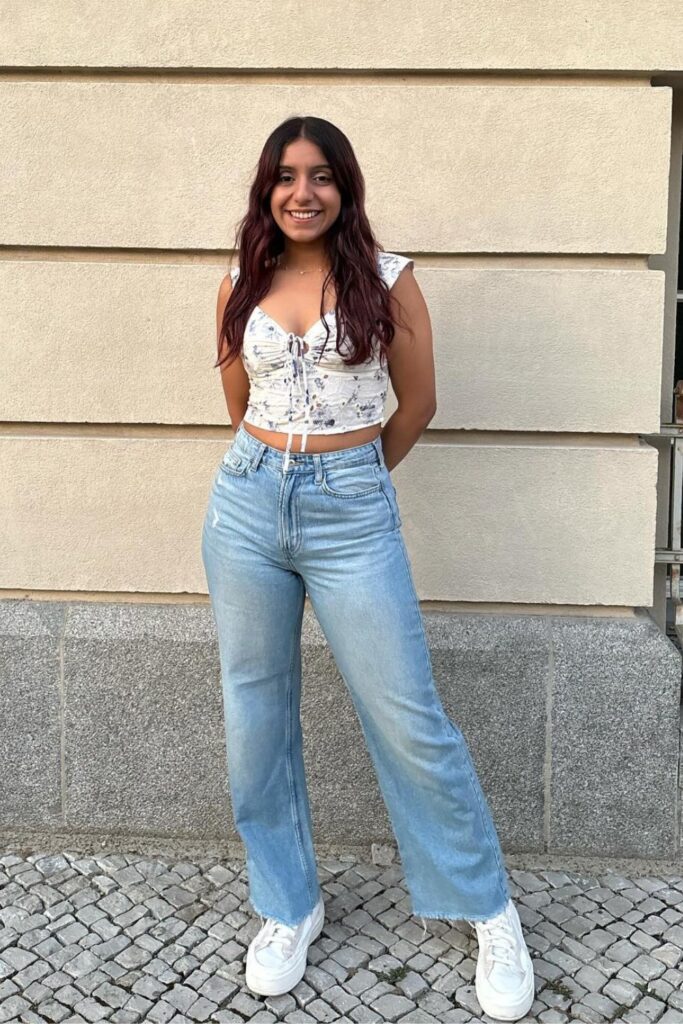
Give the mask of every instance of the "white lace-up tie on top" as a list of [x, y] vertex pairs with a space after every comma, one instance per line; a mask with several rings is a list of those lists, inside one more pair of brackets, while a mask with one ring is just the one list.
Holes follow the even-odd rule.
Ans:
[[294, 431], [291, 425], [294, 413], [294, 390], [295, 382], [299, 385], [304, 407], [304, 424], [302, 430], [301, 452], [305, 451], [306, 440], [310, 424], [310, 398], [307, 375], [306, 362], [304, 355], [304, 338], [289, 331], [288, 338], [288, 348], [292, 357], [289, 390], [289, 420], [288, 439], [285, 453], [284, 470], [288, 468], [289, 458]]

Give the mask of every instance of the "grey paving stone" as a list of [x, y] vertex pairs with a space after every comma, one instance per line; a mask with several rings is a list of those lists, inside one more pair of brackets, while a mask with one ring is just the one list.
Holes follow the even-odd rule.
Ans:
[[587, 1024], [604, 1024], [605, 1016], [600, 1012], [582, 1002], [579, 1002], [571, 1005], [571, 1015], [572, 1019], [587, 1022]]
[[[216, 1011], [217, 1007], [216, 1003], [201, 997], [187, 1010], [187, 1016], [194, 1021], [206, 1021]], [[277, 1021], [277, 1016], [273, 1014], [272, 1019]]]
[[381, 1021], [380, 1015], [367, 1007], [363, 1006], [350, 1011], [349, 1015], [353, 1021], [359, 1024], [372, 1024]]
[[593, 925], [585, 918], [577, 915], [565, 922], [562, 927], [572, 935], [580, 938], [588, 933], [592, 930]]
[[403, 996], [389, 993], [380, 996], [377, 1000], [370, 1004], [371, 1009], [378, 1013], [383, 1020], [393, 1022], [404, 1016], [408, 1013], [416, 1009], [415, 1003]]
[[36, 1007], [38, 1015], [44, 1020], [51, 1022], [59, 1022], [63, 1021], [71, 1015], [71, 1011], [65, 1006], [55, 1000], [47, 1000]]
[[651, 956], [647, 955], [642, 955], [631, 961], [629, 965], [631, 969], [640, 975], [645, 981], [649, 981], [663, 974], [666, 968], [665, 964]]
[[359, 969], [346, 981], [345, 986], [349, 991], [356, 995], [360, 995], [361, 993], [370, 990], [377, 982], [377, 976], [373, 973], [364, 969]]
[[536, 892], [548, 889], [548, 882], [538, 875], [527, 871], [516, 870], [512, 870], [510, 874], [513, 880], [527, 892]]
[[456, 1004], [474, 1015], [481, 1015], [481, 1008], [477, 998], [474, 985], [462, 986], [457, 992], [457, 996], [455, 1000]]
[[602, 992], [611, 999], [618, 1005], [624, 1005], [628, 1007], [634, 1006], [641, 998], [642, 992], [632, 984], [620, 978], [615, 978], [608, 981]]
[[410, 1011], [405, 1017], [399, 1018], [398, 1024], [438, 1024], [438, 1019], [418, 1008]]
[[[435, 992], [429, 991], [418, 997], [417, 1002], [419, 1007], [427, 1012], [437, 1016], [453, 1009], [453, 1002], [442, 995]], [[460, 988], [458, 995], [463, 991]], [[455, 1001], [457, 1006], [459, 999]]]
[[651, 950], [651, 955], [656, 959], [660, 960], [669, 967], [673, 968], [680, 964], [683, 954], [683, 950], [671, 942], [666, 942], [655, 949]]
[[579, 970], [582, 965], [579, 960], [560, 949], [551, 949], [545, 955], [544, 959], [548, 962], [552, 963], [561, 968], [565, 974], [572, 975]]
[[672, 985], [661, 977], [656, 979], [655, 979], [648, 984], [648, 990], [651, 995], [663, 1002], [667, 1002], [669, 997], [674, 990]]
[[30, 1008], [28, 1002], [18, 995], [12, 995], [1, 1003], [0, 1008], [0, 1021], [5, 1022], [11, 1021], [14, 1018], [18, 1019], [21, 1014]]
[[662, 933], [662, 938], [667, 942], [669, 942], [679, 947], [683, 948], [683, 926], [675, 924]]
[[92, 954], [90, 951], [86, 950], [69, 959], [64, 965], [64, 970], [74, 978], [81, 978], [99, 968], [103, 962], [100, 958]]
[[37, 1014], [32, 1011], [28, 1010], [23, 1012], [21, 1018], [22, 1024], [45, 1024], [45, 1018], [41, 1017]]
[[371, 1004], [382, 995], [390, 993], [394, 990], [392, 985], [384, 981], [380, 981], [360, 994], [360, 998], [363, 1003], [367, 1005]]
[[[426, 936], [413, 915], [399, 864], [393, 857], [386, 866], [358, 862], [351, 854], [331, 860], [332, 872], [319, 865], [327, 905], [332, 911], [318, 940], [312, 945], [304, 979], [285, 996], [258, 998], [245, 987], [244, 956], [259, 923], [249, 904], [244, 863], [201, 858], [195, 863], [116, 854], [92, 858], [65, 855], [0, 860], [0, 1022], [24, 1016], [25, 1023], [106, 1020], [114, 1024], [189, 1022], [277, 1021], [370, 1024], [375, 1020], [414, 1024], [483, 1020], [474, 989], [477, 947], [473, 931], [465, 921], [429, 920]], [[610, 872], [598, 878], [557, 871], [522, 871], [509, 876], [533, 959], [538, 993], [528, 1020], [549, 1024], [609, 1017], [649, 1021], [683, 1013], [683, 911], [683, 879], [632, 879]]]
[[414, 1002], [423, 992], [428, 991], [428, 985], [422, 977], [415, 971], [413, 970], [408, 972], [405, 976], [396, 982], [397, 987], [405, 997]]
[[80, 1001], [73, 1006], [74, 1012], [89, 1022], [95, 1022], [99, 1020], [107, 1020], [111, 1015], [113, 1009], [103, 1007], [101, 1003], [94, 999], [87, 998]]
[[603, 953], [606, 949], [614, 943], [614, 935], [601, 928], [594, 928], [592, 932], [584, 936], [582, 940], [585, 946], [599, 953]]
[[346, 991], [341, 986], [337, 985], [325, 991], [324, 996], [325, 1001], [329, 1003], [341, 1014], [348, 1014], [349, 1011], [361, 1004], [360, 999], [355, 995]]
[[660, 938], [671, 924], [662, 916], [651, 916], [642, 921], [639, 926], [641, 931], [649, 935]]
[[199, 994], [219, 1005], [234, 994], [236, 987], [235, 982], [217, 973], [207, 979], [198, 990]]
[[637, 1010], [646, 1016], [649, 1021], [659, 1021], [666, 1008], [664, 1003], [647, 995], [640, 1002], [637, 1006]]
[[629, 941], [643, 950], [647, 952], [655, 948], [660, 944], [658, 939], [641, 928], [637, 928], [630, 937]]
[[559, 925], [571, 919], [574, 915], [572, 911], [562, 903], [554, 903], [546, 908], [543, 915], [546, 919]]
[[627, 940], [619, 940], [609, 947], [605, 952], [608, 957], [613, 960], [627, 965], [639, 956], [641, 951], [635, 946]]
[[618, 1008], [618, 1004], [603, 994], [596, 992], [589, 992], [582, 998], [582, 1004], [589, 1007], [610, 1020], [613, 1019], [615, 1013]]
[[187, 986], [182, 984], [175, 984], [164, 996], [164, 1000], [181, 1012], [185, 1013], [196, 1000], [197, 996], [195, 991]]
[[104, 982], [92, 991], [92, 996], [113, 1009], [125, 1006], [130, 1001], [130, 994], [124, 989], [108, 982]]
[[575, 975], [575, 980], [589, 992], [595, 993], [600, 992], [606, 983], [606, 979], [604, 974], [589, 965], [585, 965], [579, 969]]
[[433, 990], [447, 996], [452, 996], [462, 984], [463, 976], [461, 972], [456, 969], [444, 972], [439, 978], [431, 982]]
[[[158, 1003], [150, 1012], [147, 1018], [155, 1024], [165, 1024], [176, 1017], [176, 1011], [169, 1003]], [[245, 1019], [234, 1014], [232, 1018], [242, 1021]]]
[[317, 1021], [326, 1022], [336, 1021], [338, 1016], [337, 1012], [330, 1004], [319, 998], [312, 1001], [307, 1008], [307, 1012], [313, 1016]]

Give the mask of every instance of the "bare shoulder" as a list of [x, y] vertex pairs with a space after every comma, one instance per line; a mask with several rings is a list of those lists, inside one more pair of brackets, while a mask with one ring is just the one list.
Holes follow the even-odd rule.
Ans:
[[389, 373], [393, 389], [400, 407], [411, 410], [415, 416], [426, 421], [433, 415], [436, 407], [436, 387], [431, 320], [425, 299], [413, 272], [412, 260], [397, 269], [395, 280], [390, 291], [390, 299], [395, 317], [395, 334], [388, 353]]
[[224, 276], [219, 285], [217, 305], [217, 314], [222, 316], [233, 289], [233, 282], [230, 272]]

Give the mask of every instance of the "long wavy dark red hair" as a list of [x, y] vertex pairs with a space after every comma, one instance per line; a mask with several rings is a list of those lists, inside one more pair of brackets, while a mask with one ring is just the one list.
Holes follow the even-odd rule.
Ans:
[[365, 182], [352, 146], [344, 133], [328, 120], [312, 116], [296, 116], [283, 121], [266, 139], [250, 190], [247, 212], [237, 227], [235, 248], [238, 252], [240, 272], [226, 307], [219, 337], [217, 367], [241, 353], [245, 327], [254, 307], [269, 293], [277, 258], [284, 250], [284, 235], [272, 216], [270, 204], [271, 192], [279, 180], [279, 168], [284, 148], [299, 137], [318, 145], [331, 167], [342, 200], [339, 215], [324, 237], [330, 270], [322, 287], [320, 315], [326, 329], [326, 346], [330, 336], [329, 322], [324, 318], [324, 296], [330, 278], [334, 281], [336, 300], [337, 352], [341, 338], [347, 337], [348, 350], [340, 354], [347, 365], [354, 366], [378, 355], [382, 366], [396, 330], [388, 290], [378, 273], [377, 254], [382, 248], [376, 241], [365, 211]]

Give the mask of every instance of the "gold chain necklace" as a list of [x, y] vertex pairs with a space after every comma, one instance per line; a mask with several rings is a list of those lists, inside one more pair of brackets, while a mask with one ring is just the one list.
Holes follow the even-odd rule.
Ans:
[[309, 273], [318, 272], [326, 272], [326, 268], [322, 267], [313, 268], [302, 270], [285, 266], [280, 263], [280, 257], [277, 257], [277, 263], [278, 269], [288, 271], [295, 272], [301, 275]]
[[298, 273], [301, 275], [308, 273], [317, 272], [325, 272], [325, 268], [321, 267], [304, 270], [299, 270], [296, 268], [292, 268], [284, 266], [280, 266], [279, 269]]

